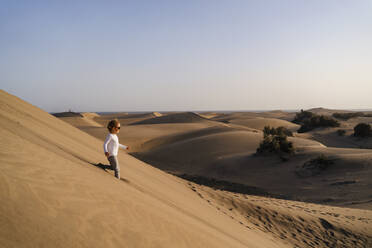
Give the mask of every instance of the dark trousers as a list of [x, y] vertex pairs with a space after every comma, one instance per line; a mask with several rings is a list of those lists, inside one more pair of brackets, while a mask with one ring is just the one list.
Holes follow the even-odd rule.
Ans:
[[115, 177], [119, 178], [120, 180], [120, 166], [118, 161], [117, 156], [112, 156], [108, 157], [108, 159], [109, 163], [110, 161], [111, 169], [115, 171]]

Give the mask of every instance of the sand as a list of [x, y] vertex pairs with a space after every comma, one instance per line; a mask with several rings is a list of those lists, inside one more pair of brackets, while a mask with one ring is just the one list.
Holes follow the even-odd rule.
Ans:
[[184, 181], [165, 173], [121, 152], [118, 159], [122, 162], [122, 180], [116, 180], [112, 175], [91, 164], [106, 163], [102, 151], [102, 142], [41, 110], [1, 90], [0, 120], [1, 128], [1, 198], [0, 247], [183, 247], [286, 247], [271, 240], [268, 235], [258, 232], [250, 232], [206, 204], [191, 190], [186, 186]]
[[[84, 120], [59, 119], [24, 101], [0, 90], [0, 148], [0, 178], [0, 247], [295, 247], [367, 247], [372, 245], [371, 211], [346, 208], [342, 208], [225, 192], [197, 185], [164, 172], [122, 151], [118, 155], [121, 166], [121, 180], [114, 179], [112, 172], [94, 165], [107, 163], [102, 150], [102, 144], [107, 116], [83, 116], [94, 122]], [[142, 137], [142, 143], [152, 143], [142, 150], [148, 152], [168, 146], [175, 150], [180, 149], [187, 154], [194, 147], [202, 149], [194, 153], [201, 155], [205, 146], [212, 151], [223, 152], [229, 149], [229, 140], [245, 137], [238, 142], [252, 150], [261, 133], [257, 131], [204, 120], [200, 122], [123, 126], [121, 135], [131, 133], [132, 140]], [[367, 161], [370, 154], [368, 150], [362, 150], [356, 155], [353, 149], [345, 149], [345, 158], [350, 159], [354, 157]], [[305, 157], [323, 148], [314, 141], [314, 146], [303, 146]], [[237, 158], [230, 149], [221, 159]], [[89, 135], [89, 131], [94, 131], [99, 138]], [[121, 142], [126, 144], [125, 137], [120, 136]], [[72, 126], [69, 122], [79, 127], [85, 131]], [[130, 120], [123, 115], [121, 120]], [[328, 153], [336, 153], [332, 148]], [[133, 119], [147, 118], [138, 116]], [[149, 133], [152, 138], [145, 138]], [[226, 148], [220, 149], [220, 144]]]

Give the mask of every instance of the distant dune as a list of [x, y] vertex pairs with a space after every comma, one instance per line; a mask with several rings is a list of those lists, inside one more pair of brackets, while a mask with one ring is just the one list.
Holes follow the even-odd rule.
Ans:
[[79, 113], [73, 112], [62, 112], [58, 113], [53, 113], [54, 116], [59, 117], [83, 117], [83, 115]]
[[90, 116], [88, 116], [83, 114], [80, 116], [61, 117], [59, 117], [59, 118], [64, 121], [70, 123], [70, 124], [79, 128], [90, 127], [102, 127], [102, 125], [95, 121], [95, 119]]
[[210, 119], [215, 117], [219, 115], [218, 113], [212, 112], [199, 112], [201, 113], [196, 113], [199, 115], [203, 117], [203, 118]]
[[342, 110], [330, 109], [324, 108], [318, 107], [320, 108], [314, 108], [306, 110], [307, 111], [320, 115], [332, 115], [334, 113], [347, 113], [352, 112], [354, 111], [346, 110]]
[[100, 117], [100, 115], [96, 113], [90, 112], [85, 112], [81, 113], [82, 116], [88, 118], [93, 118], [91, 119], [96, 118]]
[[295, 113], [276, 110], [277, 111], [256, 112], [234, 112], [226, 114], [221, 114], [214, 116], [216, 117], [210, 118], [213, 120], [227, 123], [236, 120], [246, 119], [261, 118], [272, 118], [284, 120], [288, 121], [292, 121], [295, 117]]
[[126, 113], [121, 113], [105, 114], [96, 119], [96, 121], [100, 123], [101, 125], [106, 126], [109, 121], [113, 119], [117, 119], [122, 123], [120, 124], [126, 125], [137, 122], [143, 120], [155, 117], [161, 115], [160, 113], [156, 112], [151, 112], [149, 113], [134, 113], [136, 114], [130, 113], [132, 114]]
[[131, 125], [152, 124], [176, 123], [193, 123], [207, 121], [207, 119], [195, 113], [191, 112], [187, 112], [185, 113], [177, 113], [164, 115], [159, 117], [157, 115], [155, 118], [151, 118], [133, 123], [131, 123]]
[[257, 117], [255, 118], [235, 119], [229, 121], [229, 123], [231, 123], [241, 125], [260, 130], [263, 130], [265, 126], [276, 127], [274, 128], [282, 126], [292, 131], [296, 131], [298, 130], [300, 126], [298, 125], [285, 120], [271, 118], [267, 118]]
[[152, 114], [157, 117], [163, 116], [162, 115], [162, 114], [158, 112], [153, 112]]

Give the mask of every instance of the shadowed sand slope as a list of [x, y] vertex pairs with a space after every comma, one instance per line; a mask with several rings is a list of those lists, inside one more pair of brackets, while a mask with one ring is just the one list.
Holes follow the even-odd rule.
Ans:
[[0, 247], [7, 247], [288, 247], [285, 243], [274, 239], [270, 235], [259, 230], [250, 230], [214, 209], [190, 189], [183, 180], [164, 173], [122, 152], [118, 155], [122, 165], [122, 180], [117, 180], [110, 174], [92, 165], [96, 163], [106, 163], [102, 153], [102, 142], [35, 107], [1, 90], [0, 95], [0, 133], [1, 137], [0, 150], [0, 198], [2, 203], [0, 207]]
[[[330, 147], [347, 148], [353, 148], [372, 149], [372, 137], [362, 138], [354, 136], [354, 127], [360, 123], [366, 123], [372, 125], [372, 117], [359, 117], [355, 118], [352, 118], [348, 120], [338, 120], [340, 123], [340, 127], [334, 128], [318, 128], [309, 132], [299, 135], [304, 137], [316, 140]], [[345, 133], [341, 135], [337, 132], [342, 129]]]

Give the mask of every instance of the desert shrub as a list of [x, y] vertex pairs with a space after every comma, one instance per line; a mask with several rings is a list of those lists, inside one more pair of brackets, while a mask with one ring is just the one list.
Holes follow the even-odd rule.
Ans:
[[279, 155], [282, 157], [283, 154], [293, 154], [294, 150], [293, 143], [289, 141], [288, 140], [283, 127], [275, 128], [271, 128], [267, 125], [264, 129], [264, 138], [257, 149], [256, 153], [259, 154], [270, 153], [274, 153]]
[[301, 124], [308, 120], [309, 120], [314, 116], [316, 115], [311, 112], [307, 111], [305, 111], [301, 109], [302, 110], [298, 113], [296, 113], [296, 115], [293, 121], [292, 122], [297, 124]]
[[268, 126], [265, 126], [263, 131], [264, 135], [264, 137], [270, 135], [277, 135], [281, 136], [284, 135], [289, 136], [293, 136], [293, 132], [288, 129], [282, 126], [276, 128]]
[[297, 131], [300, 133], [307, 132], [319, 127], [336, 127], [340, 126], [339, 122], [331, 117], [326, 116], [322, 115], [318, 115], [310, 112], [301, 110], [301, 112], [296, 114], [296, 116], [293, 122], [301, 125], [300, 129]]
[[323, 170], [329, 168], [327, 167], [335, 162], [324, 154], [322, 154], [317, 157], [313, 159], [310, 160], [308, 164], [317, 164], [318, 166], [318, 168], [323, 169]]
[[352, 119], [350, 118], [363, 117], [364, 115], [364, 113], [362, 112], [354, 112], [352, 113], [333, 113], [333, 117], [338, 119], [347, 120]]
[[337, 129], [337, 134], [340, 136], [344, 136], [346, 134], [346, 130], [340, 129], [338, 131]]
[[352, 118], [361, 117], [372, 117], [372, 114], [366, 114], [362, 112], [354, 112], [350, 113], [334, 113], [332, 116], [335, 118], [344, 120], [348, 120]]
[[328, 157], [323, 154], [322, 154], [317, 157], [306, 162], [301, 166], [296, 169], [296, 174], [301, 177], [305, 177], [314, 176], [319, 174], [327, 169], [330, 165], [334, 164], [334, 159], [332, 159]]
[[372, 130], [370, 125], [365, 123], [358, 123], [354, 128], [354, 136], [359, 137], [367, 137], [372, 136]]

